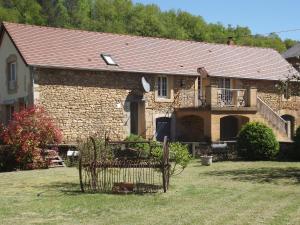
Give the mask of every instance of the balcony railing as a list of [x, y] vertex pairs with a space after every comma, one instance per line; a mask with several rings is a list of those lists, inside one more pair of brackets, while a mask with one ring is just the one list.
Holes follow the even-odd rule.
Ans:
[[193, 90], [180, 90], [179, 95], [178, 101], [179, 103], [179, 107], [184, 108], [209, 106], [215, 109], [220, 108], [239, 108], [250, 107], [256, 110], [257, 102], [257, 88], [250, 87], [247, 89], [233, 89], [219, 88], [213, 85], [211, 86], [207, 86], [206, 89], [205, 96], [200, 95], [197, 91]]
[[245, 89], [231, 89], [221, 88], [217, 88], [217, 105], [220, 107], [244, 107], [246, 106], [247, 98], [247, 90]]

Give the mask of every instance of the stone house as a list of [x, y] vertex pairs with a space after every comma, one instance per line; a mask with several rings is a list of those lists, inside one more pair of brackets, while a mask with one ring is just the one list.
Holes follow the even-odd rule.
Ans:
[[298, 70], [299, 72], [300, 70], [300, 43], [297, 44], [290, 48], [285, 52], [282, 55], [288, 62], [294, 66], [294, 68]]
[[139, 134], [145, 137], [160, 140], [166, 135], [175, 140], [192, 142], [230, 140], [235, 138], [242, 125], [250, 121], [260, 121], [272, 127], [279, 141], [289, 141], [296, 127], [300, 125], [299, 100], [295, 95], [288, 98], [280, 93], [275, 86], [278, 82], [297, 71], [277, 52], [271, 49], [247, 47], [165, 39], [63, 29], [8, 23], [4, 22], [1, 27], [0, 44], [0, 120], [6, 124], [11, 118], [12, 113], [21, 107], [36, 104], [42, 105], [55, 119], [62, 130], [66, 142], [72, 142], [96, 133], [107, 134], [113, 139], [123, 139], [131, 133]]

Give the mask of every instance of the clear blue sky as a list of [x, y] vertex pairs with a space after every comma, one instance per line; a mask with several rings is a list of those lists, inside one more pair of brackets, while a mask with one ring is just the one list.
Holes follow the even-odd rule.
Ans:
[[[300, 29], [300, 0], [133, 0], [134, 3], [140, 2], [138, 3], [148, 4], [153, 3], [160, 6], [161, 10], [180, 9], [189, 12], [193, 14], [202, 16], [206, 22], [211, 22], [213, 23], [220, 22], [225, 25], [230, 24], [234, 26], [239, 25], [249, 27], [254, 34], [263, 34], [276, 31], [295, 29]], [[283, 39], [290, 38], [300, 41], [300, 30], [295, 32], [282, 33], [278, 35]]]

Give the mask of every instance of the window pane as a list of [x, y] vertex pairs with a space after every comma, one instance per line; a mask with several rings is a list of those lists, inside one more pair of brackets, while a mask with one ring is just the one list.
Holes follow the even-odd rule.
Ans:
[[230, 90], [231, 86], [230, 83], [230, 79], [226, 78], [225, 81], [225, 88], [229, 88]]
[[167, 78], [166, 77], [162, 77], [162, 95], [163, 97], [167, 97]]
[[161, 82], [161, 77], [158, 77], [158, 96], [161, 96], [162, 95], [161, 88], [162, 87]]
[[11, 63], [11, 71], [10, 80], [15, 81], [16, 79], [16, 64], [15, 63]]
[[168, 81], [167, 77], [158, 77], [158, 96], [161, 97], [165, 98], [168, 97], [168, 86], [167, 81]]

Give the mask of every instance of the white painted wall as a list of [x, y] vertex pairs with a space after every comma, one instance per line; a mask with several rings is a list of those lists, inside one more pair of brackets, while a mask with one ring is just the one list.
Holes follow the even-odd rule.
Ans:
[[[25, 63], [12, 42], [6, 32], [4, 34], [0, 48], [0, 121], [3, 120], [3, 115], [4, 115], [3, 111], [5, 107], [4, 103], [10, 101], [16, 101], [18, 98], [27, 97], [31, 91], [31, 87], [30, 72], [29, 67]], [[13, 93], [8, 93], [7, 78], [6, 72], [6, 68], [7, 58], [11, 55], [17, 55], [17, 92]]]

